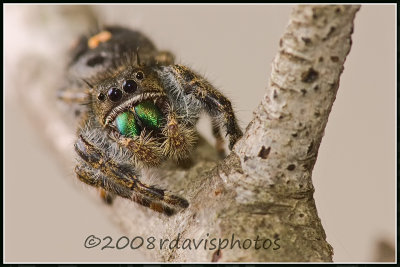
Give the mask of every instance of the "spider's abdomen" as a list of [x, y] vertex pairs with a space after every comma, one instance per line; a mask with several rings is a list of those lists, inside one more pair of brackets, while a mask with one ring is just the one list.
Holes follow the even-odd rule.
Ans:
[[153, 43], [144, 35], [141, 32], [116, 26], [112, 26], [110, 27], [106, 27], [90, 36], [81, 37], [72, 51], [71, 56], [72, 59], [69, 64], [69, 74], [78, 78], [87, 79], [116, 65], [117, 65], [127, 57], [134, 58], [138, 49], [140, 56], [140, 60], [145, 63], [149, 63], [154, 57], [157, 51], [157, 50]]

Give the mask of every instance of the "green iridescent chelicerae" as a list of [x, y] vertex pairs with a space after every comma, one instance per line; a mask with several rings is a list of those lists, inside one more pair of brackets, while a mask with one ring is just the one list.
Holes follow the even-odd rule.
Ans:
[[135, 114], [134, 113], [130, 111], [126, 111], [126, 112], [120, 114], [116, 119], [116, 121], [117, 127], [120, 133], [125, 136], [130, 137], [138, 136], [140, 133], [140, 129], [135, 118]]
[[121, 113], [116, 119], [117, 128], [122, 135], [129, 137], [134, 137], [140, 135], [142, 129], [140, 127], [136, 118], [135, 117], [135, 112], [137, 117], [141, 122], [144, 127], [148, 127], [150, 129], [159, 129], [161, 124], [162, 115], [158, 108], [150, 101], [146, 101], [141, 103], [134, 107], [134, 112], [128, 111]]
[[161, 113], [156, 105], [150, 101], [146, 101], [137, 105], [134, 109], [136, 113], [140, 119], [144, 124], [144, 125], [153, 129], [157, 129], [160, 128], [161, 121], [162, 117]]

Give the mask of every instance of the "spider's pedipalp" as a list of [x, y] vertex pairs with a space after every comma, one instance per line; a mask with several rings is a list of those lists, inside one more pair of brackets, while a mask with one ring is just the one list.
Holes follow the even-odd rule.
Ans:
[[193, 127], [189, 127], [179, 122], [179, 118], [172, 108], [170, 109], [167, 118], [167, 122], [162, 132], [165, 136], [165, 140], [162, 145], [163, 153], [166, 157], [171, 158], [178, 160], [188, 158], [189, 155], [197, 139], [197, 135]]
[[161, 162], [164, 157], [161, 149], [159, 143], [148, 135], [142, 134], [140, 136], [133, 138], [126, 138], [122, 136], [118, 138], [118, 143], [127, 148], [132, 152], [133, 156], [133, 161], [136, 166], [144, 165], [145, 166], [158, 166]]

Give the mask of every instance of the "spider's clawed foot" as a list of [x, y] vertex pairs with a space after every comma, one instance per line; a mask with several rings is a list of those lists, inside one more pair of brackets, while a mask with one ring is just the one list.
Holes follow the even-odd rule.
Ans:
[[101, 199], [103, 200], [105, 204], [109, 205], [113, 205], [112, 204], [115, 198], [115, 196], [109, 192], [108, 192], [103, 189], [101, 189], [99, 190]]

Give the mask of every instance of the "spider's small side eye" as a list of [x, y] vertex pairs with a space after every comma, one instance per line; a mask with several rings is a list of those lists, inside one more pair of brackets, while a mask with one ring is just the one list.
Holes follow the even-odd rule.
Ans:
[[136, 78], [139, 80], [142, 80], [144, 77], [144, 73], [142, 71], [138, 71], [136, 74]]
[[123, 84], [123, 90], [127, 93], [134, 93], [137, 89], [137, 83], [133, 80], [126, 80]]
[[111, 101], [115, 102], [119, 102], [117, 101], [121, 100], [122, 96], [122, 91], [116, 88], [113, 88], [109, 89], [108, 93], [108, 97]]
[[97, 97], [99, 101], [103, 101], [102, 102], [105, 100], [106, 96], [102, 93], [100, 93]]

